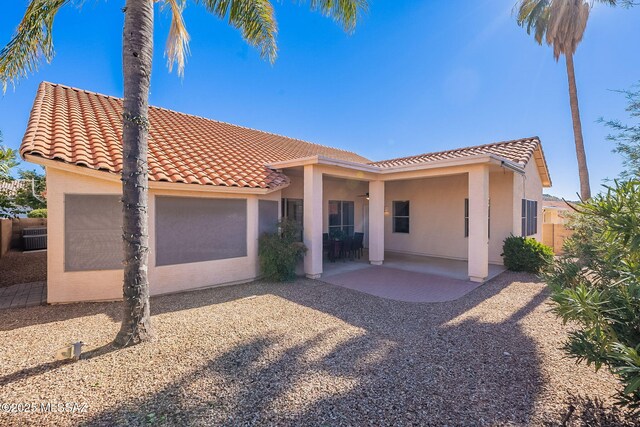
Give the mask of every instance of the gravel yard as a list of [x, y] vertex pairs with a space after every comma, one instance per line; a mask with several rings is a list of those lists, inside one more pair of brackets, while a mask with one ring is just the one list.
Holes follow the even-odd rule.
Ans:
[[14, 251], [8, 251], [0, 260], [0, 288], [11, 286], [16, 284], [46, 281], [46, 269], [47, 251], [30, 252]]
[[[0, 403], [41, 402], [86, 404], [86, 413], [0, 413], [0, 425], [305, 425], [559, 425], [571, 402], [577, 407], [569, 425], [615, 425], [615, 416], [609, 410], [617, 382], [603, 370], [595, 375], [591, 367], [577, 366], [559, 350], [567, 330], [548, 310], [545, 287], [530, 275], [506, 273], [456, 301], [441, 303], [406, 303], [387, 300], [316, 281], [300, 280], [293, 284], [256, 283], [153, 298], [152, 307], [156, 341], [118, 351], [108, 344], [119, 328], [120, 303], [76, 304], [0, 311]], [[75, 363], [52, 362], [54, 350], [73, 340], [85, 341], [86, 358]], [[586, 408], [592, 399], [601, 398], [611, 420], [592, 421]]]

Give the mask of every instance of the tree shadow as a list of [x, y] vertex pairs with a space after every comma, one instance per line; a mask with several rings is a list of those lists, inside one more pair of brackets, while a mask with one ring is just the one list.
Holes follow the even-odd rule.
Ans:
[[540, 366], [541, 360], [536, 344], [521, 328], [519, 321], [544, 301], [546, 292], [538, 292], [521, 309], [499, 321], [485, 321], [471, 317], [457, 318], [492, 296], [502, 292], [516, 278], [494, 280], [456, 302], [425, 304], [402, 303], [362, 294], [357, 295], [358, 305], [345, 295], [353, 291], [329, 285], [302, 287], [275, 286], [270, 293], [333, 316], [362, 329], [362, 333], [331, 346], [327, 341], [333, 330], [320, 333], [289, 347], [281, 335], [269, 334], [240, 343], [173, 383], [143, 398], [131, 399], [86, 421], [86, 425], [143, 425], [149, 423], [189, 425], [452, 425], [505, 424], [525, 425], [530, 422], [537, 398], [545, 382]]

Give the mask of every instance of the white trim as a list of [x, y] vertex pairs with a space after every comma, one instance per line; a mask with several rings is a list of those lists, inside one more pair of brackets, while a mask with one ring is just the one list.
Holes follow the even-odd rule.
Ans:
[[373, 173], [383, 175], [393, 174], [399, 172], [415, 171], [466, 165], [486, 163], [494, 163], [518, 173], [522, 174], [526, 173], [520, 165], [493, 154], [478, 154], [457, 158], [445, 159], [416, 164], [394, 166], [385, 168], [378, 166], [343, 160], [329, 158], [321, 155], [313, 156], [273, 163], [266, 166], [275, 169], [281, 169], [304, 166], [305, 165], [324, 165], [333, 166]]

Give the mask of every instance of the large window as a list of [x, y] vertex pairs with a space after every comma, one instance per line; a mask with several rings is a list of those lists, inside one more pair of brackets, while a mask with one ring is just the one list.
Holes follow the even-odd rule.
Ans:
[[537, 215], [538, 207], [538, 202], [532, 200], [522, 199], [522, 213], [521, 217], [522, 225], [522, 236], [528, 236], [532, 235], [537, 234], [537, 225], [538, 219]]
[[247, 204], [246, 199], [218, 199], [157, 196], [155, 200], [156, 262], [158, 266], [217, 260], [247, 256]]
[[123, 268], [122, 221], [122, 206], [119, 195], [92, 195], [66, 194], [65, 199], [65, 221], [64, 230], [65, 242], [64, 267], [66, 271], [114, 270]]
[[[464, 214], [464, 236], [469, 238], [469, 199], [465, 197]], [[491, 235], [491, 202], [489, 199], [488, 204], [488, 239]]]
[[339, 201], [331, 200], [329, 203], [329, 234], [334, 235], [340, 232], [345, 233], [351, 237], [354, 233], [354, 201]]
[[393, 233], [409, 233], [410, 227], [410, 201], [393, 201]]

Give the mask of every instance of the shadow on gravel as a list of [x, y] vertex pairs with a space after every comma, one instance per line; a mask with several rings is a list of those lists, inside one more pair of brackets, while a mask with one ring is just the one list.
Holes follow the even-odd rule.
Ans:
[[[334, 316], [362, 329], [364, 333], [334, 346], [323, 345], [331, 331], [319, 334], [295, 346], [287, 346], [280, 336], [270, 335], [239, 345], [162, 390], [140, 399], [128, 398], [127, 403], [89, 419], [85, 425], [144, 425], [150, 423], [177, 425], [458, 425], [506, 424], [525, 425], [530, 423], [536, 401], [544, 383], [536, 344], [523, 332], [518, 322], [546, 299], [546, 289], [538, 293], [521, 309], [494, 322], [483, 322], [474, 318], [456, 319], [470, 309], [504, 290], [512, 281], [532, 278], [502, 275], [457, 301], [428, 304], [403, 303], [361, 294], [356, 298], [344, 296], [353, 291], [326, 285], [270, 285], [265, 289], [260, 285], [243, 285], [247, 296], [266, 291], [296, 303]], [[163, 301], [156, 301], [156, 309], [163, 310]], [[214, 291], [224, 300], [225, 290]], [[197, 387], [198, 393], [189, 392], [192, 387]], [[309, 358], [309, 353], [323, 356]]]
[[557, 416], [560, 422], [555, 421], [545, 422], [547, 427], [564, 426], [571, 427], [575, 426], [604, 427], [633, 427], [638, 425], [636, 419], [635, 421], [617, 407], [605, 406], [601, 400], [582, 396], [570, 396], [565, 403], [566, 407], [561, 415]]

